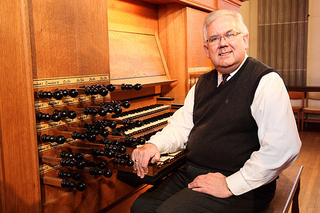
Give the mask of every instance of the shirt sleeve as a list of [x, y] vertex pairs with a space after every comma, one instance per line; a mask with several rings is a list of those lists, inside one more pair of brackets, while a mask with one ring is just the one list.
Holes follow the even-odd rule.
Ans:
[[254, 152], [241, 169], [227, 178], [227, 184], [234, 195], [240, 195], [251, 190], [273, 181], [281, 172], [295, 161], [298, 156], [301, 147], [301, 143], [289, 97], [283, 81], [277, 73], [272, 72], [262, 77], [257, 88], [251, 108], [252, 114], [258, 126], [258, 136], [260, 145], [260, 149]]
[[161, 131], [157, 133], [153, 136], [150, 139], [147, 143], [152, 143], [156, 145], [159, 150], [161, 154], [164, 153], [170, 153], [178, 151], [186, 148], [187, 141], [191, 130], [194, 125], [193, 120], [193, 110], [194, 102], [195, 84], [189, 91], [185, 100], [184, 105], [173, 114], [168, 121], [168, 125]]

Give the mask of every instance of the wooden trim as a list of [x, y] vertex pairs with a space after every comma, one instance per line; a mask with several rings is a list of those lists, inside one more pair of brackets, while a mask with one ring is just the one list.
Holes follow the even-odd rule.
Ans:
[[224, 1], [235, 6], [239, 7], [243, 4], [241, 3], [245, 1], [246, 0], [222, 0]]
[[166, 73], [166, 76], [169, 78], [167, 79], [171, 79], [167, 64], [165, 59], [164, 54], [161, 47], [159, 37], [157, 33], [155, 31], [155, 37], [159, 52], [160, 56], [161, 56], [164, 69]]
[[289, 198], [286, 203], [284, 212], [288, 212], [288, 211], [290, 207], [291, 201], [293, 205], [294, 206], [298, 207], [298, 203], [293, 203], [293, 200], [297, 201], [300, 189], [300, 179], [303, 168], [303, 166], [299, 166], [293, 165], [290, 167], [299, 167], [298, 175], [297, 173], [296, 178], [294, 182], [294, 186], [291, 190], [289, 197]]
[[218, 7], [217, 9], [216, 4], [212, 5], [212, 7], [207, 6], [207, 5], [199, 3], [199, 1], [196, 1], [196, 2], [192, 0], [179, 0], [182, 2], [187, 4], [191, 6], [193, 6], [200, 9], [204, 9], [204, 10], [209, 12], [213, 11], [218, 10]]
[[139, 27], [135, 26], [131, 26], [122, 24], [114, 23], [109, 22], [108, 25], [108, 31], [118, 31], [122, 32], [133, 33], [146, 34], [153, 35], [155, 34], [154, 30], [153, 30], [149, 28]]
[[215, 0], [213, 5], [209, 5], [204, 3], [200, 3], [202, 2], [198, 0], [142, 0], [145, 1], [150, 2], [154, 4], [172, 4], [176, 3], [181, 5], [185, 5], [186, 6], [195, 8], [203, 11], [210, 12], [217, 10], [218, 10], [217, 4]]
[[299, 87], [288, 87], [288, 90], [291, 91], [295, 91], [310, 92], [318, 92], [320, 91], [320, 87], [318, 86], [303, 86]]

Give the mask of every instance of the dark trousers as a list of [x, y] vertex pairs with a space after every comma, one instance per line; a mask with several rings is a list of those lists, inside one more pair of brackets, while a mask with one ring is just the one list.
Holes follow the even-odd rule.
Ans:
[[268, 207], [269, 202], [270, 203], [274, 196], [276, 185], [276, 180], [266, 185], [239, 196], [233, 196], [223, 199], [214, 197], [210, 195], [193, 191], [186, 186], [198, 175], [207, 173], [209, 171], [189, 165], [185, 165], [184, 168], [178, 171], [158, 185], [156, 185], [143, 194], [140, 195], [131, 207], [131, 213], [151, 213], [155, 212], [160, 213], [194, 213], [199, 212], [203, 213], [207, 212], [214, 213], [245, 213], [258, 212]]

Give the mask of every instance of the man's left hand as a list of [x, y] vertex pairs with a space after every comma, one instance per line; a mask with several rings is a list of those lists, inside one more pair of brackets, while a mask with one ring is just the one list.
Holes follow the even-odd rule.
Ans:
[[220, 198], [227, 198], [233, 195], [231, 191], [229, 189], [227, 185], [226, 178], [227, 177], [220, 173], [209, 173], [205, 175], [200, 175], [195, 178], [192, 182], [188, 184], [188, 188], [189, 188], [195, 191], [204, 193]]

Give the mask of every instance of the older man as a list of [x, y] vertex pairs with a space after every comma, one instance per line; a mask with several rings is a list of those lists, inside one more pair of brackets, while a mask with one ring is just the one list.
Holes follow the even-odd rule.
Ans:
[[240, 14], [236, 12], [227, 10], [219, 10], [208, 14], [204, 24], [204, 47], [207, 56], [212, 62], [215, 69], [201, 76], [198, 82], [189, 92], [185, 100], [184, 106], [172, 116], [167, 127], [150, 139], [147, 144], [134, 150], [132, 158], [135, 162], [134, 168], [142, 179], [148, 171], [148, 161], [155, 162], [160, 159], [160, 153], [172, 152], [187, 148], [187, 161], [184, 167], [162, 183], [152, 188], [137, 199], [131, 208], [131, 212], [193, 212], [224, 212], [228, 213], [243, 212], [257, 212], [266, 208], [274, 196], [277, 176], [297, 158], [301, 144], [290, 102], [283, 80], [276, 71], [257, 60], [247, 56], [246, 51], [248, 47], [248, 31]]

